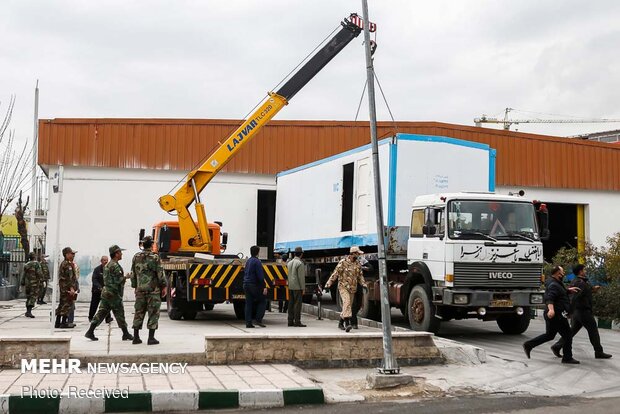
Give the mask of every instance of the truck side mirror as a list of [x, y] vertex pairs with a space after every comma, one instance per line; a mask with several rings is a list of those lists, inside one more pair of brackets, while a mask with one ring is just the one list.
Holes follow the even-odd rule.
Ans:
[[538, 223], [540, 231], [540, 236], [541, 240], [545, 241], [550, 238], [549, 221], [549, 216], [546, 204], [541, 203], [536, 213]]
[[139, 235], [139, 242], [143, 240], [145, 236], [145, 230], [143, 227], [141, 230], [140, 228]]
[[170, 250], [171, 232], [168, 226], [164, 226], [159, 230], [158, 251], [161, 252], [169, 252]]
[[222, 232], [220, 247], [223, 250], [225, 250], [227, 245], [228, 235], [227, 231], [226, 233], [225, 231], [223, 234]]
[[435, 235], [437, 229], [435, 225], [424, 225], [422, 229], [423, 234], [426, 235]]

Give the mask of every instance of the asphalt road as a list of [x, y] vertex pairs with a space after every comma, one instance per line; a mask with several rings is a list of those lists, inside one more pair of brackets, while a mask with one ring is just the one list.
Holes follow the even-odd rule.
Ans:
[[606, 414], [618, 412], [617, 408], [620, 403], [620, 398], [613, 398], [589, 400], [575, 398], [557, 397], [504, 396], [486, 397], [469, 397], [419, 401], [386, 401], [378, 403], [328, 405], [316, 406], [292, 406], [279, 409], [249, 410], [226, 410], [221, 412], [266, 413], [272, 413], [285, 414], [302, 412], [308, 414], [336, 413], [341, 414], [398, 414], [405, 413], [428, 414], [483, 414], [500, 413], [523, 414], [582, 414], [586, 411], [590, 414]]
[[[532, 320], [529, 329], [521, 335], [504, 335], [495, 321], [482, 321], [474, 319], [466, 320], [443, 322], [437, 336], [484, 348], [488, 355], [507, 360], [522, 360], [524, 356], [522, 346], [523, 342], [544, 332], [544, 322], [540, 319]], [[584, 328], [575, 336], [573, 348], [576, 359], [592, 359], [594, 353], [586, 332]], [[614, 354], [616, 359], [620, 359], [620, 332], [606, 329], [599, 329], [602, 344], [606, 352]], [[409, 329], [409, 324], [407, 323], [399, 310], [392, 308], [392, 325]], [[542, 345], [534, 350], [532, 356], [541, 353], [550, 354], [550, 343]], [[329, 295], [323, 295], [323, 306], [332, 309], [337, 309]]]

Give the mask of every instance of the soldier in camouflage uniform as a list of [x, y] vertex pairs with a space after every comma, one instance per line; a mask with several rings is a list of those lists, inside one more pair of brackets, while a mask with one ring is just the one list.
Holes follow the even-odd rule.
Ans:
[[128, 332], [124, 314], [123, 297], [124, 284], [126, 279], [123, 269], [118, 262], [122, 259], [122, 249], [117, 245], [113, 245], [109, 249], [111, 261], [105, 266], [103, 275], [104, 279], [104, 286], [101, 295], [101, 299], [97, 313], [94, 316], [89, 329], [85, 334], [86, 337], [94, 341], [99, 339], [94, 335], [94, 331], [110, 312], [114, 313], [118, 325], [121, 329], [123, 333], [122, 340], [133, 340], [133, 336]]
[[67, 322], [67, 318], [76, 297], [76, 293], [74, 287], [76, 282], [76, 278], [73, 263], [76, 251], [74, 251], [69, 247], [65, 247], [62, 251], [64, 259], [59, 268], [59, 305], [56, 311], [56, 317], [55, 328], [74, 328], [75, 324]]
[[35, 318], [31, 311], [35, 304], [39, 291], [39, 286], [43, 277], [40, 264], [35, 260], [36, 254], [32, 252], [27, 255], [29, 260], [25, 265], [23, 270], [24, 274], [20, 285], [25, 287], [25, 293], [27, 297], [26, 306], [27, 310], [25, 314], [26, 317]]
[[142, 246], [143, 250], [135, 255], [132, 262], [131, 285], [135, 290], [135, 311], [133, 323], [134, 335], [133, 344], [140, 344], [142, 341], [139, 336], [139, 332], [142, 328], [144, 319], [148, 311], [148, 317], [147, 327], [149, 330], [149, 337], [147, 343], [149, 345], [159, 344], [159, 340], [155, 339], [154, 334], [158, 326], [161, 302], [161, 297], [166, 293], [166, 281], [158, 254], [152, 251], [153, 240], [150, 236], [146, 236], [142, 241]]
[[350, 248], [350, 254], [339, 262], [326, 284], [324, 288], [330, 288], [333, 283], [338, 279], [338, 291], [342, 300], [342, 310], [339, 325], [339, 329], [344, 329], [348, 332], [352, 329], [351, 320], [352, 312], [351, 307], [358, 284], [362, 285], [364, 289], [367, 289], [367, 285], [363, 277], [362, 268], [358, 258], [363, 253], [357, 245]]
[[39, 298], [38, 296], [37, 304], [47, 304], [44, 300], [47, 291], [47, 287], [50, 279], [50, 274], [49, 267], [46, 260], [45, 261], [45, 256], [40, 256], [39, 261], [41, 267], [43, 278], [42, 276], [42, 281], [40, 289]]

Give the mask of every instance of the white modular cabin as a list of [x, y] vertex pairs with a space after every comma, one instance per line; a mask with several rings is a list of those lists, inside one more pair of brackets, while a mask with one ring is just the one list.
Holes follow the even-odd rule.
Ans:
[[[341, 249], [353, 246], [373, 246], [377, 244], [376, 219], [373, 178], [372, 150], [370, 144], [277, 174], [275, 250], [288, 251], [300, 246], [306, 251]], [[413, 202], [418, 195], [448, 192], [474, 191], [493, 192], [495, 188], [495, 163], [496, 151], [485, 144], [445, 137], [411, 134], [397, 134], [390, 138], [379, 141], [379, 156], [384, 224], [390, 227], [409, 227]]]

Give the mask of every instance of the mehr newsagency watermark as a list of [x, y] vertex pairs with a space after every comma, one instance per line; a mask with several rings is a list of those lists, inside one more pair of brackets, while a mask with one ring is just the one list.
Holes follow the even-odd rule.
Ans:
[[[184, 374], [188, 363], [88, 363], [82, 366], [81, 361], [75, 358], [67, 359], [21, 359], [21, 373], [46, 374], [116, 374], [120, 375], [153, 374]], [[112, 388], [103, 386], [92, 390], [87, 383], [84, 387], [70, 385], [61, 389], [50, 387], [36, 387], [32, 385], [22, 385], [21, 397], [42, 398], [128, 398], [129, 387], [121, 388]]]

